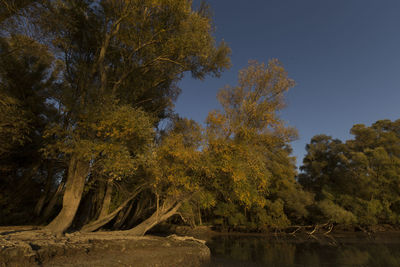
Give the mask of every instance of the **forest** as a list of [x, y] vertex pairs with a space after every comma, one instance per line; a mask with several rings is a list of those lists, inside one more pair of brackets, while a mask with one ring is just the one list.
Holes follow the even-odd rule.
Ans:
[[190, 0], [0, 0], [0, 225], [41, 225], [49, 231], [58, 234], [71, 230], [90, 232], [100, 229], [123, 230], [130, 234], [141, 236], [163, 221], [192, 226], [207, 225], [223, 231], [267, 232], [311, 225], [339, 226], [347, 226], [362, 229], [379, 225], [394, 226], [400, 224], [400, 121], [380, 120], [370, 125], [356, 124], [350, 129], [353, 139], [344, 141], [322, 134], [313, 137], [306, 148], [307, 153], [298, 171], [290, 144], [297, 136], [297, 131], [278, 116], [285, 105], [285, 94], [296, 85], [279, 61], [274, 58], [265, 63], [252, 61], [238, 73], [237, 84], [221, 88], [217, 96], [221, 109], [210, 111], [204, 123], [181, 117], [174, 111], [174, 104], [180, 92], [179, 81], [190, 74], [193, 79], [206, 79], [210, 76], [219, 77], [230, 65], [231, 50], [225, 42], [217, 42], [210, 7], [204, 3], [195, 8]]

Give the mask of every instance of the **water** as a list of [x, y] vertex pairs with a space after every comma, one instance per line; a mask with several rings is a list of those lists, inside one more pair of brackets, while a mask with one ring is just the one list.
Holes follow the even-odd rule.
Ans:
[[207, 266], [260, 266], [283, 267], [302, 266], [307, 267], [322, 266], [331, 267], [343, 266], [400, 267], [400, 234], [385, 234], [370, 236], [364, 234], [354, 235], [346, 234], [339, 236], [300, 236], [295, 237], [287, 236], [279, 237], [269, 236], [250, 236], [226, 235], [214, 237], [206, 243], [211, 248], [212, 260]]

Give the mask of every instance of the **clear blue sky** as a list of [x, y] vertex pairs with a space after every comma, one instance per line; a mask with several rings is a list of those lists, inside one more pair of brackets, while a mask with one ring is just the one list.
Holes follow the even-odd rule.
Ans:
[[219, 107], [216, 97], [217, 90], [227, 84], [236, 85], [238, 71], [246, 66], [249, 59], [267, 62], [272, 57], [280, 60], [297, 85], [287, 94], [287, 107], [282, 113], [282, 117], [288, 124], [297, 128], [299, 132], [299, 139], [291, 144], [300, 164], [305, 153], [305, 146], [314, 135], [322, 133], [344, 140], [351, 138], [349, 130], [356, 123], [370, 124], [379, 119], [389, 119], [394, 120], [400, 118], [400, 0], [211, 0], [208, 1], [213, 9], [217, 40], [224, 39], [232, 49], [232, 68], [224, 72], [221, 78], [217, 79], [208, 77], [205, 81], [195, 81], [188, 76], [179, 84], [183, 91], [176, 104], [176, 111], [181, 115], [203, 123], [209, 111]]

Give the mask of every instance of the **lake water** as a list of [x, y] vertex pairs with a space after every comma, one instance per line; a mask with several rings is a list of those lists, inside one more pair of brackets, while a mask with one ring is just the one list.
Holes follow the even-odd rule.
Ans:
[[302, 236], [254, 236], [232, 235], [223, 235], [214, 237], [207, 242], [212, 254], [212, 259], [210, 263], [204, 266], [261, 266], [282, 267], [303, 266], [307, 267], [320, 266], [332, 267], [343, 266], [365, 266], [400, 267], [400, 234], [383, 234], [371, 236], [364, 234], [343, 234], [345, 235], [327, 236], [310, 236], [306, 235]]

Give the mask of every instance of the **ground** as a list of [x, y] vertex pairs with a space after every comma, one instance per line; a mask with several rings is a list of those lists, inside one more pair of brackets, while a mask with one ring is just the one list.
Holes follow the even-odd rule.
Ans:
[[124, 231], [67, 234], [62, 237], [57, 237], [45, 231], [29, 227], [0, 227], [0, 266], [79, 266], [84, 267], [97, 266], [199, 266], [210, 259], [210, 250], [203, 243], [189, 238], [185, 240], [178, 240], [174, 236], [168, 237], [147, 236], [143, 237], [128, 236]]

